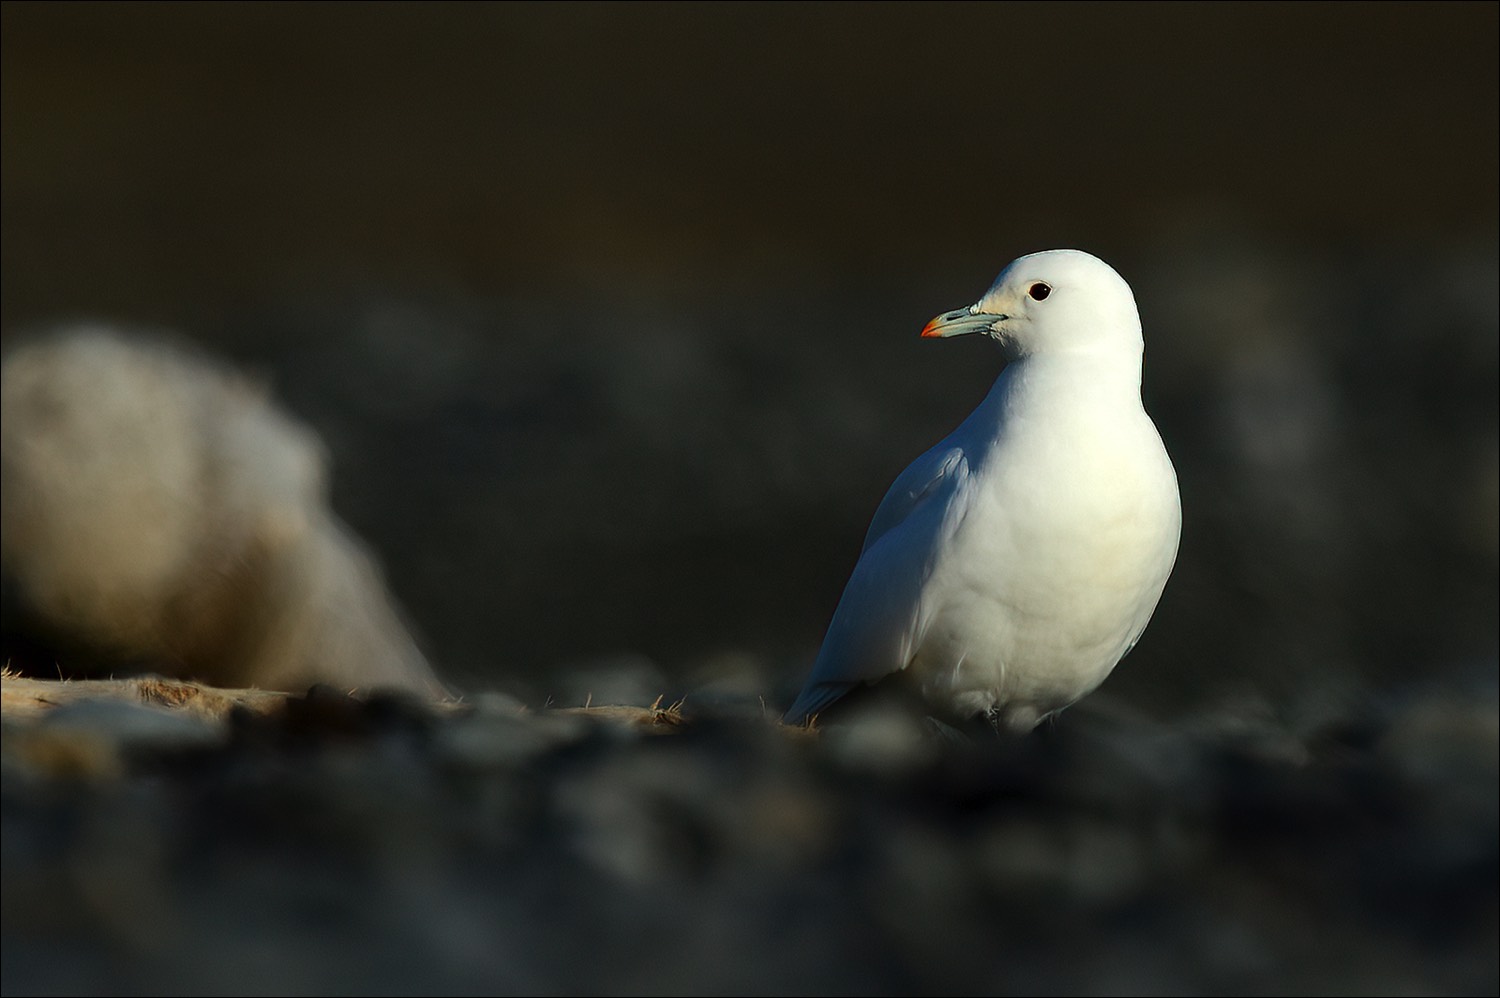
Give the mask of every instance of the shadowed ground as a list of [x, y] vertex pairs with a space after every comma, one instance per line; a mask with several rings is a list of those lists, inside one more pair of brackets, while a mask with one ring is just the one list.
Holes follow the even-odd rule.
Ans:
[[208, 721], [117, 701], [64, 704], [38, 718], [15, 716], [8, 679], [3, 767], [6, 993], [392, 992], [467, 993], [1484, 993], [1496, 984], [1496, 692], [1492, 681], [1294, 719], [1251, 710], [1194, 715], [1169, 728], [1091, 700], [1030, 740], [938, 746], [900, 728], [808, 738], [751, 713], [697, 712], [689, 701], [667, 728], [624, 723], [615, 711], [528, 714], [495, 697], [437, 712], [406, 700], [354, 701], [327, 689]]

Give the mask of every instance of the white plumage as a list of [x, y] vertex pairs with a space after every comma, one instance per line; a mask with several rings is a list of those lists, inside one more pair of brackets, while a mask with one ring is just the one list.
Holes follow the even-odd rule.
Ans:
[[938, 316], [922, 331], [925, 338], [982, 332], [997, 340], [1008, 362], [983, 402], [954, 432], [911, 464], [896, 480], [879, 507], [805, 688], [784, 719], [801, 724], [857, 687], [898, 675], [940, 716], [958, 720], [986, 714], [994, 724], [1022, 732], [1096, 688], [1142, 635], [1177, 557], [1181, 516], [1175, 471], [1140, 397], [1143, 340], [1132, 290], [1109, 265], [1080, 250], [1056, 250], [1024, 256], [1008, 266], [977, 304]]

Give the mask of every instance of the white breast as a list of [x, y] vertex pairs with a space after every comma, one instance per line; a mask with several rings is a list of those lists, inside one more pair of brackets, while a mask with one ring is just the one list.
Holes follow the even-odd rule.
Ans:
[[983, 410], [975, 413], [975, 439], [965, 441], [973, 458], [966, 517], [939, 551], [924, 589], [911, 669], [925, 696], [939, 708], [960, 716], [995, 710], [1017, 727], [1026, 727], [1045, 714], [1068, 705], [1100, 684], [1140, 635], [1156, 605], [1175, 560], [1180, 528], [1180, 510], [1175, 474], [1153, 424], [1140, 407], [1059, 395], [1054, 384], [1044, 396], [1063, 404], [1035, 406], [1022, 387], [990, 399], [1006, 409], [990, 424], [995, 435], [985, 440]]

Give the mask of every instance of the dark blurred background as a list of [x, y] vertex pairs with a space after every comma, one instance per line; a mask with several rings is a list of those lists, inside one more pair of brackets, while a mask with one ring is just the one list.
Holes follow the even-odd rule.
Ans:
[[1497, 10], [1496, 4], [1119, 5], [1061, 4], [200, 5], [7, 3], [3, 10], [2, 319], [7, 344], [71, 318], [175, 330], [267, 377], [286, 405], [322, 433], [334, 458], [334, 506], [377, 549], [426, 649], [456, 684], [566, 700], [572, 675], [619, 676], [674, 692], [714, 687], [787, 696], [810, 662], [878, 501], [894, 475], [977, 404], [1000, 362], [984, 342], [920, 343], [915, 335], [930, 315], [972, 302], [1013, 256], [1070, 245], [1108, 259], [1135, 288], [1147, 332], [1146, 395], [1180, 475], [1186, 523], [1179, 566], [1146, 638], [1105, 689], [1154, 715], [1246, 692], [1271, 699], [1496, 673], [1497, 615]]

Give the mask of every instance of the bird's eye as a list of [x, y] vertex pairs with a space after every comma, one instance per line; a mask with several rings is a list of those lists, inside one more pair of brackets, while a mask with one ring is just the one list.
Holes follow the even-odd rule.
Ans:
[[1030, 286], [1028, 290], [1028, 296], [1037, 301], [1044, 301], [1051, 293], [1052, 289], [1047, 283], [1037, 282]]

